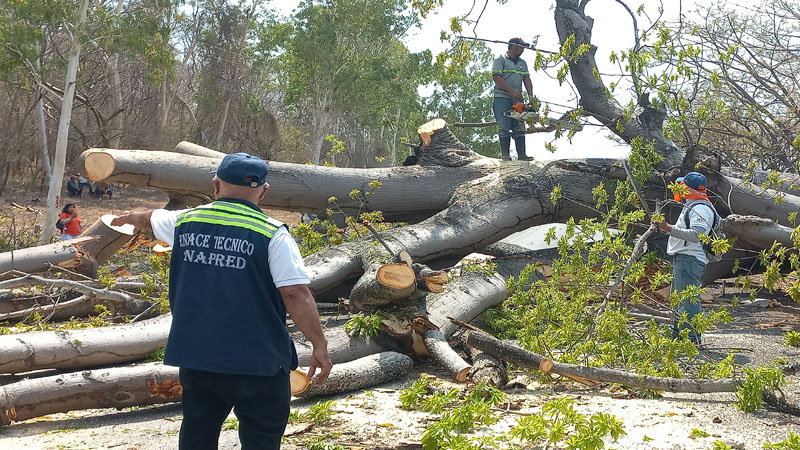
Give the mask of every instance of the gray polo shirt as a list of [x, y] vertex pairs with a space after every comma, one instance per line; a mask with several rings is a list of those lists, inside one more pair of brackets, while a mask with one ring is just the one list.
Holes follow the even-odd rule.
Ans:
[[[495, 59], [492, 68], [492, 75], [498, 74], [513, 88], [521, 91], [524, 76], [529, 76], [527, 64], [522, 58], [518, 58], [516, 63], [505, 54]], [[495, 84], [494, 93], [494, 97], [509, 98], [513, 98], [509, 93]]]

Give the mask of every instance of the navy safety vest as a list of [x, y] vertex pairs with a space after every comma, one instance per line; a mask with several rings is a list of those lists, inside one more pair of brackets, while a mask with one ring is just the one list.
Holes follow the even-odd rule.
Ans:
[[180, 216], [176, 224], [170, 267], [169, 297], [173, 318], [164, 361], [167, 365], [230, 374], [271, 376], [281, 372], [287, 373], [297, 367], [296, 350], [286, 328], [286, 309], [279, 291], [273, 282], [268, 263], [268, 248], [271, 238], [284, 224], [268, 217], [253, 203], [235, 199], [220, 199], [210, 204], [191, 209]]

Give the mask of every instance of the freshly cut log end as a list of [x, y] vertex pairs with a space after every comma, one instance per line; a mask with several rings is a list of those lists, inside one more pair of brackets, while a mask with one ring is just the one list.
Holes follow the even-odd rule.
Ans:
[[430, 355], [440, 362], [447, 371], [459, 382], [466, 382], [468, 374], [472, 366], [463, 360], [450, 346], [441, 332], [437, 330], [431, 330], [424, 333], [424, 341]]
[[554, 361], [548, 358], [543, 358], [539, 364], [539, 369], [543, 372], [550, 372], [554, 365]]
[[385, 264], [378, 269], [376, 274], [378, 282], [383, 286], [395, 289], [406, 289], [415, 283], [415, 273], [406, 263], [393, 263], [391, 264]]
[[114, 172], [115, 164], [114, 158], [110, 155], [104, 152], [103, 149], [92, 149], [89, 153], [85, 153], [83, 157], [84, 174], [90, 181], [101, 181], [109, 177]]
[[437, 131], [443, 129], [447, 127], [446, 121], [440, 118], [436, 118], [418, 127], [417, 132], [421, 140], [423, 147], [428, 146], [431, 142], [433, 134]]
[[429, 281], [430, 280], [425, 280], [425, 285], [427, 290], [432, 293], [440, 293], [444, 292], [444, 288], [441, 284]]
[[311, 382], [306, 373], [302, 371], [298, 370], [294, 370], [290, 372], [290, 378], [291, 394], [296, 396], [303, 393], [310, 386]]
[[334, 365], [328, 378], [323, 384], [313, 384], [304, 392], [297, 396], [301, 398], [345, 392], [363, 389], [381, 384], [407, 375], [413, 369], [413, 361], [409, 356], [395, 352], [383, 352], [352, 361], [347, 363]]

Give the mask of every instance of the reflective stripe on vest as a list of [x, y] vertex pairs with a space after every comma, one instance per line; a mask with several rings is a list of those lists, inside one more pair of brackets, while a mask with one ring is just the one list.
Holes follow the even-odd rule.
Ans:
[[[189, 211], [180, 216], [176, 224], [176, 226], [191, 222], [207, 223], [211, 224], [244, 228], [258, 233], [270, 238], [276, 233], [280, 225], [276, 225], [274, 220], [270, 221], [266, 215], [250, 214], [245, 211], [241, 211], [236, 208], [228, 208], [232, 204], [220, 202], [220, 204], [212, 204], [211, 207], [199, 207]], [[234, 210], [234, 212], [228, 212]]]

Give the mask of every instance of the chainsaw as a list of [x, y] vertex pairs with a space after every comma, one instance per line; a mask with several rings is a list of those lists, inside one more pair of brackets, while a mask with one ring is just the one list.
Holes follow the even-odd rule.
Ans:
[[526, 121], [538, 119], [538, 115], [531, 105], [525, 104], [519, 101], [513, 104], [511, 110], [505, 112], [504, 115], [511, 118], [522, 121]]

